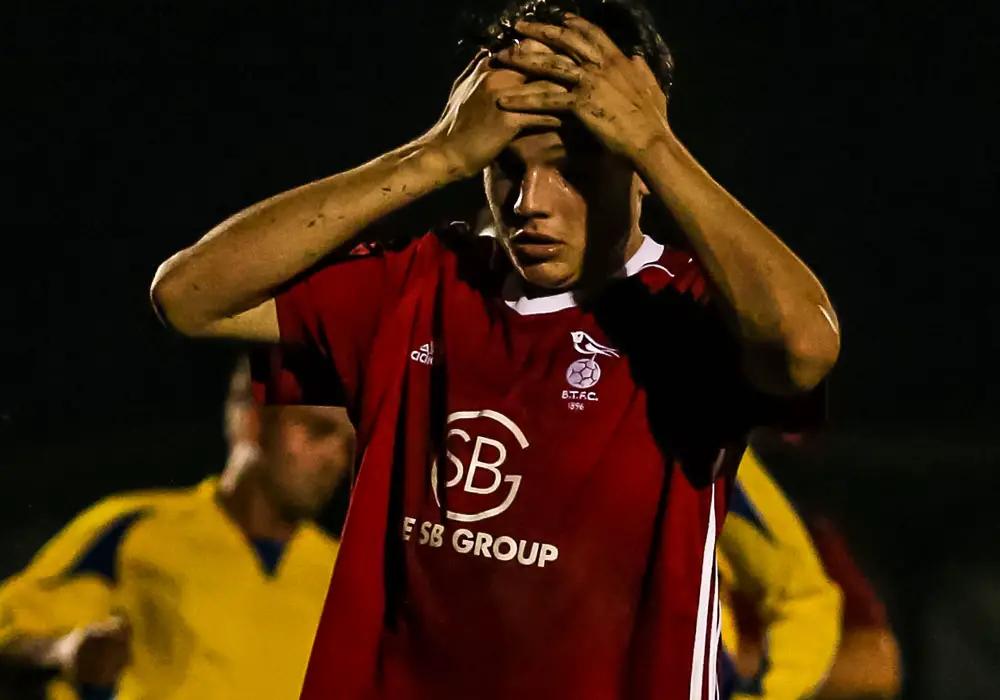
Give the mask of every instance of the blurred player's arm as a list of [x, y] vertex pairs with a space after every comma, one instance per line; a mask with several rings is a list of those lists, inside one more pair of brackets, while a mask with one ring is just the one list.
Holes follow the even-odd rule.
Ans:
[[770, 700], [795, 700], [810, 696], [823, 681], [833, 662], [839, 641], [841, 622], [841, 597], [839, 589], [826, 575], [804, 525], [780, 490], [762, 468], [755, 453], [748, 449], [740, 466], [737, 491], [719, 541], [720, 551], [731, 565], [734, 589], [750, 592], [752, 598], [759, 601], [758, 612], [765, 636], [764, 655], [758, 676], [744, 686], [744, 697], [761, 697]]
[[26, 568], [0, 585], [0, 656], [9, 662], [59, 672], [81, 684], [106, 685], [114, 681], [126, 662], [129, 631], [127, 621], [117, 615], [114, 606], [117, 550], [125, 531], [141, 512], [137, 505], [122, 499], [101, 502], [79, 516], [45, 545]]
[[502, 112], [496, 104], [499, 94], [544, 89], [544, 82], [525, 85], [523, 75], [489, 69], [484, 59], [474, 61], [456, 82], [447, 107], [439, 122], [420, 138], [359, 167], [274, 196], [227, 219], [192, 246], [172, 256], [159, 267], [152, 284], [151, 299], [163, 322], [189, 336], [235, 337], [260, 341], [279, 341], [277, 313], [273, 298], [278, 289], [349, 243], [367, 227], [409, 203], [447, 185], [477, 175], [523, 129], [542, 126], [557, 127], [561, 122], [554, 116]]
[[816, 518], [810, 524], [813, 538], [828, 573], [842, 590], [844, 598], [844, 619], [842, 637], [836, 660], [825, 683], [816, 697], [820, 700], [851, 700], [855, 698], [893, 698], [899, 695], [901, 684], [900, 653], [897, 641], [889, 623], [885, 608], [873, 587], [856, 563], [845, 541], [832, 522], [825, 518]]

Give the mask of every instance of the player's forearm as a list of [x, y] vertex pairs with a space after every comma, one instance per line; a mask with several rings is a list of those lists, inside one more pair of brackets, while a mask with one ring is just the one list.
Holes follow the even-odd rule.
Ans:
[[159, 267], [153, 282], [152, 297], [168, 322], [182, 333], [197, 334], [199, 328], [254, 307], [272, 297], [275, 289], [308, 269], [326, 255], [350, 243], [365, 228], [408, 203], [460, 178], [459, 173], [438, 150], [424, 140], [417, 140], [355, 169], [302, 186], [258, 203], [224, 221], [194, 245], [172, 256]]
[[767, 228], [712, 179], [668, 129], [666, 136], [645, 152], [638, 166], [648, 186], [666, 205], [681, 228], [715, 288], [724, 311], [747, 353], [749, 378], [767, 393], [791, 393], [812, 388], [823, 378], [835, 362], [839, 352], [839, 328], [827, 294], [811, 270]]

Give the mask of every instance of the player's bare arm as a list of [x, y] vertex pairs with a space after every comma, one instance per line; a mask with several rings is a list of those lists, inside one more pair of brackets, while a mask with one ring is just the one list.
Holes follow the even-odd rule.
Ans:
[[677, 139], [667, 122], [666, 98], [644, 59], [626, 57], [601, 29], [580, 18], [568, 15], [563, 26], [519, 22], [515, 28], [524, 36], [548, 45], [556, 54], [527, 51], [520, 44], [496, 54], [497, 62], [570, 88], [567, 92], [550, 90], [504, 96], [500, 106], [513, 111], [550, 114], [573, 113], [611, 152], [629, 159], [647, 187], [665, 203], [682, 230], [717, 291], [717, 301], [743, 347], [747, 378], [760, 390], [771, 395], [787, 395], [809, 390], [818, 384], [831, 369], [839, 354], [839, 326], [827, 294], [813, 273], [783, 242], [711, 178]]
[[151, 298], [162, 320], [181, 333], [192, 336], [233, 337], [261, 341], [278, 341], [278, 324], [273, 298], [275, 290], [331, 253], [350, 243], [362, 230], [411, 201], [458, 180], [477, 174], [524, 129], [559, 127], [558, 116], [504, 111], [496, 105], [499, 98], [565, 88], [540, 82], [525, 86], [524, 76], [516, 71], [491, 69], [484, 56], [478, 56], [454, 84], [447, 106], [438, 123], [418, 139], [359, 167], [274, 196], [225, 220], [192, 246], [175, 254], [160, 266], [152, 282]]

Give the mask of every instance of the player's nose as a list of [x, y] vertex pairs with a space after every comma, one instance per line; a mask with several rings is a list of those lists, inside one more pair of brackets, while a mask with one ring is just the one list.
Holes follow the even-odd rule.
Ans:
[[522, 177], [518, 194], [513, 210], [516, 215], [525, 219], [545, 216], [548, 211], [546, 206], [547, 190], [551, 185], [549, 176], [544, 169], [539, 167], [528, 167]]

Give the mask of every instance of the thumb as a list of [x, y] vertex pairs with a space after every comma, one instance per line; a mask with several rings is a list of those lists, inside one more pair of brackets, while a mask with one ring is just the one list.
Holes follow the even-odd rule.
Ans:
[[449, 95], [454, 95], [459, 86], [464, 82], [474, 73], [478, 70], [483, 70], [488, 66], [486, 59], [489, 54], [485, 49], [480, 49], [472, 60], [453, 82]]

